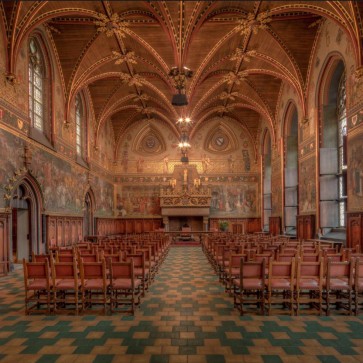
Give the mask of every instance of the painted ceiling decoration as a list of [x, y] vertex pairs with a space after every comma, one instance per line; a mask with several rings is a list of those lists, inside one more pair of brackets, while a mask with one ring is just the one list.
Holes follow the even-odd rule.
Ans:
[[[303, 106], [301, 118], [307, 118], [304, 101], [308, 92], [307, 79], [313, 65], [311, 61], [320, 29], [326, 18], [342, 26], [352, 45], [352, 54], [358, 65], [363, 62], [360, 48], [362, 23], [356, 14], [363, 10], [363, 3], [316, 1], [178, 1], [35, 1], [1, 2], [0, 5], [9, 53], [5, 73], [6, 81], [16, 84], [16, 69], [19, 52], [34, 30], [44, 27], [61, 75], [62, 93], [65, 98], [65, 116], [67, 123], [74, 100], [79, 91], [89, 95], [96, 124], [95, 145], [106, 120], [112, 123], [116, 146], [122, 138], [122, 133], [134, 123], [147, 117], [152, 117], [155, 122], [165, 121], [174, 134], [182, 133], [175, 124], [179, 117], [191, 116], [194, 120], [190, 133], [217, 117], [231, 116], [248, 129], [255, 145], [257, 145], [260, 125], [264, 119], [271, 128], [273, 143], [277, 126], [275, 118], [279, 94], [284, 84], [289, 84], [297, 94]], [[188, 100], [188, 106], [173, 106], [170, 101], [177, 90], [175, 76], [170, 76], [175, 69], [181, 72], [186, 69], [190, 71], [182, 89]], [[226, 140], [233, 144], [227, 133]], [[154, 108], [157, 112], [147, 113]]]
[[204, 149], [212, 153], [222, 154], [230, 153], [236, 151], [238, 147], [238, 141], [232, 129], [228, 124], [227, 120], [219, 122], [216, 126], [215, 125], [210, 133], [206, 135]]
[[[155, 155], [163, 153], [166, 149], [166, 145], [162, 135], [156, 128], [152, 126], [148, 123], [143, 127], [135, 137], [133, 142], [132, 149], [137, 153], [143, 155]], [[144, 121], [150, 121], [149, 119]]]

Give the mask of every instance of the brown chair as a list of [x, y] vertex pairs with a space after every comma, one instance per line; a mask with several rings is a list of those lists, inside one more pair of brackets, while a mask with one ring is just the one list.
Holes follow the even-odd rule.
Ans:
[[109, 281], [106, 276], [106, 264], [104, 259], [100, 262], [91, 262], [85, 261], [81, 257], [80, 264], [81, 287], [82, 301], [82, 311], [85, 311], [89, 306], [91, 309], [94, 304], [99, 304], [103, 305], [105, 315], [107, 311], [108, 293]]
[[233, 285], [233, 280], [237, 278], [240, 274], [240, 271], [241, 259], [245, 261], [247, 260], [247, 255], [245, 254], [230, 254], [228, 263], [228, 267], [226, 272], [225, 281], [226, 286], [225, 290], [230, 292], [232, 295]]
[[295, 261], [294, 259], [290, 262], [279, 262], [270, 260], [269, 265], [269, 269], [267, 285], [267, 295], [268, 315], [270, 315], [271, 311], [272, 304], [282, 304], [282, 308], [288, 306], [290, 310], [290, 315], [293, 315], [294, 309], [294, 295], [295, 273]]
[[326, 315], [330, 315], [331, 305], [335, 304], [336, 308], [343, 308], [347, 310], [350, 316], [352, 313], [352, 305], [353, 283], [353, 265], [352, 261], [334, 261], [330, 258], [328, 258], [327, 267], [325, 287], [325, 295], [326, 311]]
[[363, 259], [358, 258], [356, 259], [355, 259], [354, 280], [354, 295], [355, 315], [359, 315], [359, 305], [363, 304]]
[[322, 312], [323, 292], [323, 280], [324, 266], [322, 260], [318, 261], [303, 261], [299, 257], [297, 265], [296, 292], [296, 315], [299, 315], [301, 304], [309, 304], [310, 307], [316, 307], [319, 312], [320, 316]]
[[145, 291], [148, 289], [149, 285], [149, 269], [146, 269], [145, 264], [145, 259], [144, 254], [145, 253], [141, 252], [140, 253], [132, 254], [127, 254], [125, 258], [126, 263], [127, 262], [131, 262], [131, 260], [133, 260], [134, 268], [134, 272], [135, 278], [140, 279], [142, 282], [142, 297], [146, 296], [145, 295]]
[[[79, 294], [81, 287], [81, 283], [78, 277], [78, 271], [76, 261], [74, 258], [72, 262], [51, 262], [52, 279], [53, 283], [54, 303], [54, 311], [57, 312], [57, 310], [74, 310], [76, 315], [78, 315], [81, 302], [81, 299], [79, 298]], [[72, 309], [68, 309], [70, 305]]]
[[[142, 283], [140, 279], [135, 278], [133, 260], [129, 262], [111, 262], [111, 279], [110, 286], [111, 300], [110, 302], [111, 312], [130, 312], [133, 316], [135, 312], [135, 306], [140, 304], [141, 287]], [[130, 306], [130, 309], [125, 309], [125, 307]]]
[[45, 262], [43, 261], [48, 260], [48, 264], [50, 264], [51, 255], [49, 254], [35, 254], [33, 251], [32, 254], [32, 262]]
[[[49, 264], [48, 260], [41, 262], [27, 262], [23, 259], [24, 284], [25, 286], [25, 312], [28, 316], [33, 310], [37, 309], [37, 311], [45, 311], [50, 315], [52, 304], [52, 280], [51, 280]], [[46, 309], [41, 308], [45, 305]]]
[[265, 260], [252, 262], [251, 261], [247, 262], [242, 258], [240, 258], [240, 269], [239, 278], [233, 280], [233, 287], [234, 305], [239, 311], [242, 316], [244, 313], [244, 304], [255, 304], [257, 307], [260, 306], [261, 314], [264, 315], [265, 309], [264, 301], [265, 303], [265, 272], [266, 264]]

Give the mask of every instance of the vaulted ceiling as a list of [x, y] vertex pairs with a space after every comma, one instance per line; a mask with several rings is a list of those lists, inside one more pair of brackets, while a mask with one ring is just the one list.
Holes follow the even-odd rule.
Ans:
[[[261, 118], [273, 125], [275, 121], [277, 100], [283, 82], [289, 83], [296, 91], [300, 99], [304, 100], [311, 56], [322, 19], [329, 18], [343, 25], [354, 43], [358, 44], [359, 35], [358, 16], [362, 6], [359, 2], [263, 1], [181, 1], [76, 1], [0, 2], [10, 51], [8, 66], [11, 73], [21, 44], [34, 28], [44, 24], [50, 37], [61, 75], [67, 110], [75, 95], [82, 89], [91, 96], [97, 126], [96, 136], [106, 119], [111, 120], [117, 142], [125, 129], [135, 121], [145, 118], [167, 121], [177, 134], [176, 120], [181, 116], [191, 116], [194, 122], [192, 133], [213, 117], [228, 115], [249, 129], [255, 139]], [[186, 106], [173, 106], [170, 101], [176, 92], [175, 79], [168, 74], [174, 66], [181, 70], [185, 67], [193, 71], [192, 77], [186, 79], [185, 92], [190, 103]]]

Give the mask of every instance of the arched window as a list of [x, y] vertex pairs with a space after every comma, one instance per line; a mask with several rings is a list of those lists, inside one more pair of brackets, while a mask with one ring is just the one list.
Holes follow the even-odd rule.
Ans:
[[285, 147], [284, 174], [284, 225], [286, 234], [296, 235], [296, 219], [298, 208], [298, 114], [295, 105], [291, 104], [290, 105], [287, 110], [285, 118], [285, 122], [284, 143]]
[[319, 162], [320, 176], [319, 180], [320, 184], [319, 192], [320, 198], [320, 219], [319, 221], [322, 235], [327, 238], [334, 238], [340, 228], [345, 228], [346, 224], [346, 213], [347, 197], [346, 182], [347, 178], [346, 145], [347, 124], [346, 115], [346, 97], [345, 86], [346, 82], [345, 67], [343, 61], [338, 58], [331, 58], [327, 64], [326, 70], [321, 82], [322, 86], [320, 90], [320, 106], [320, 158]]
[[264, 139], [263, 146], [263, 227], [264, 231], [269, 231], [269, 218], [271, 217], [272, 207], [271, 179], [271, 152], [272, 154], [271, 145], [271, 138], [269, 132], [266, 132]]
[[346, 152], [347, 130], [346, 107], [346, 77], [344, 72], [339, 83], [337, 105], [338, 127], [338, 180], [339, 192], [338, 196], [339, 204], [339, 227], [346, 227], [346, 222], [347, 198], [347, 161]]
[[78, 156], [82, 156], [83, 139], [82, 136], [83, 115], [83, 109], [82, 100], [79, 94], [76, 96], [75, 105], [75, 110], [76, 130], [76, 151]]
[[31, 120], [33, 127], [43, 132], [44, 130], [45, 100], [45, 67], [44, 58], [39, 45], [35, 38], [31, 38], [29, 42], [29, 116]]

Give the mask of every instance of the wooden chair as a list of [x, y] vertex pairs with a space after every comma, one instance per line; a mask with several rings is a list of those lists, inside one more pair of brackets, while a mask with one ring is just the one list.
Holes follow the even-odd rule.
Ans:
[[[52, 281], [50, 275], [50, 271], [48, 259], [42, 262], [26, 262], [24, 258], [23, 261], [24, 283], [25, 289], [25, 311], [26, 315], [28, 315], [37, 308], [37, 311], [45, 311], [50, 315], [52, 304]], [[40, 309], [44, 304], [47, 309]]]
[[106, 264], [104, 259], [100, 262], [91, 262], [85, 261], [81, 257], [80, 264], [81, 287], [82, 301], [82, 311], [84, 311], [89, 307], [91, 307], [95, 304], [99, 304], [103, 305], [104, 313], [105, 315], [107, 311], [107, 304], [109, 301], [107, 291], [108, 293], [109, 281], [106, 275]]
[[245, 254], [230, 254], [229, 258], [227, 272], [226, 270], [225, 282], [226, 288], [224, 289], [232, 294], [233, 292], [233, 280], [237, 278], [240, 274], [241, 259], [245, 261], [247, 260], [247, 255]]
[[354, 275], [354, 303], [355, 307], [354, 309], [355, 315], [359, 315], [359, 305], [363, 304], [363, 258], [356, 258], [354, 264], [355, 264]]
[[[52, 279], [53, 283], [54, 303], [54, 311], [65, 309], [66, 310], [74, 310], [76, 315], [78, 315], [81, 301], [79, 298], [79, 294], [81, 287], [81, 283], [78, 277], [78, 271], [76, 261], [74, 258], [72, 262], [51, 262]], [[69, 306], [73, 306], [73, 309], [68, 309]]]
[[269, 269], [267, 285], [267, 295], [268, 315], [270, 315], [271, 311], [272, 304], [282, 304], [283, 307], [288, 306], [290, 310], [290, 315], [293, 315], [294, 309], [294, 294], [295, 272], [295, 261], [294, 259], [290, 262], [279, 262], [270, 260], [269, 265]]
[[353, 282], [353, 261], [334, 261], [330, 258], [328, 258], [327, 266], [325, 290], [326, 315], [330, 315], [331, 304], [335, 304], [337, 308], [343, 308], [347, 310], [350, 316], [352, 313], [352, 304]]
[[266, 264], [265, 260], [252, 262], [251, 261], [247, 262], [242, 258], [240, 258], [240, 269], [239, 278], [233, 280], [233, 287], [234, 305], [239, 311], [242, 316], [244, 313], [244, 304], [255, 304], [257, 307], [260, 306], [261, 314], [264, 315], [265, 309], [265, 304], [264, 306], [265, 298], [264, 294], [265, 292], [265, 272]]
[[45, 262], [43, 261], [48, 260], [48, 264], [50, 264], [50, 260], [52, 256], [49, 254], [35, 254], [33, 251], [32, 253], [32, 262]]
[[[130, 312], [133, 316], [135, 312], [135, 306], [140, 304], [140, 300], [142, 280], [135, 278], [133, 261], [132, 260], [129, 262], [119, 262], [111, 263], [111, 275], [110, 288], [111, 300], [110, 302], [111, 312]], [[123, 307], [130, 306], [128, 310]]]
[[143, 252], [138, 253], [126, 255], [125, 260], [126, 262], [130, 262], [132, 258], [134, 266], [134, 272], [135, 278], [140, 279], [142, 282], [142, 297], [146, 296], [145, 295], [145, 291], [148, 290], [149, 284], [149, 276], [150, 270], [146, 268], [145, 263], [145, 257]]
[[322, 312], [323, 294], [323, 282], [324, 266], [322, 260], [318, 261], [303, 261], [299, 257], [297, 265], [296, 292], [296, 315], [298, 315], [300, 311], [300, 306], [303, 304], [308, 304], [312, 307], [316, 307], [319, 312], [320, 316]]

